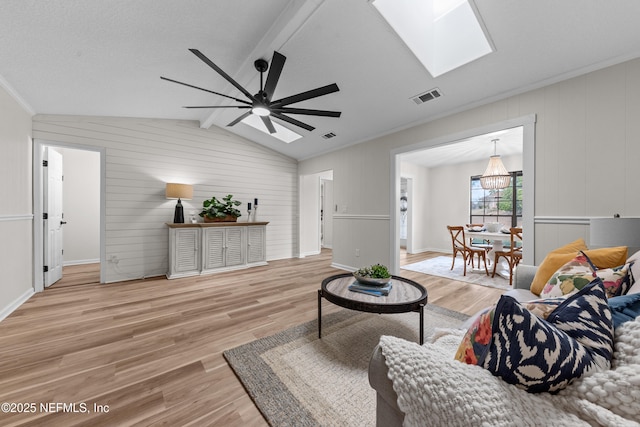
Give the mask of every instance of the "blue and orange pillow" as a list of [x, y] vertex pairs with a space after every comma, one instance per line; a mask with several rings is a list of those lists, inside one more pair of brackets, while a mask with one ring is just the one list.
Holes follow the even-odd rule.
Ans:
[[502, 296], [495, 307], [488, 309], [479, 316], [466, 333], [456, 353], [456, 359], [466, 363], [480, 365], [505, 381], [531, 392], [557, 392], [575, 379], [593, 372], [608, 369], [613, 351], [613, 321], [603, 282], [599, 277], [572, 295], [564, 298], [553, 298], [522, 304], [509, 296]]

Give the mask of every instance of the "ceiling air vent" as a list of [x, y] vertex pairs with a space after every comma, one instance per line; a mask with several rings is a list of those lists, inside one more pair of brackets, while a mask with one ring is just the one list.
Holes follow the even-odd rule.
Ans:
[[442, 95], [439, 89], [435, 88], [431, 90], [419, 95], [412, 97], [411, 99], [418, 105], [423, 103], [437, 98], [441, 96]]
[[336, 136], [336, 134], [332, 132], [330, 132], [321, 136], [325, 139], [329, 139], [332, 138]]

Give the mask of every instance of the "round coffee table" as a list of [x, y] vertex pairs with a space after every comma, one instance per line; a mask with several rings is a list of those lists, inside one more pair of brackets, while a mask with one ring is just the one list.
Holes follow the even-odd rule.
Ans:
[[392, 288], [388, 296], [374, 296], [348, 290], [349, 285], [356, 281], [351, 272], [328, 277], [322, 281], [321, 289], [318, 290], [318, 335], [321, 339], [321, 301], [323, 297], [328, 301], [342, 307], [354, 310], [381, 314], [387, 313], [419, 312], [419, 334], [420, 344], [423, 344], [424, 332], [424, 307], [427, 303], [428, 295], [426, 289], [419, 284], [411, 280], [397, 276], [391, 276]]

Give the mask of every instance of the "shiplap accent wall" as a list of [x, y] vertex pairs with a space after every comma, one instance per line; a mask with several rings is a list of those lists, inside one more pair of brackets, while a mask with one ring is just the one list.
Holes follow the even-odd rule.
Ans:
[[[242, 202], [240, 221], [246, 221], [247, 203], [259, 199], [258, 219], [268, 221], [266, 250], [267, 260], [297, 256], [297, 161], [234, 135], [219, 128], [201, 129], [196, 122], [168, 120], [98, 117], [36, 115], [33, 121], [33, 137], [38, 140], [102, 147], [106, 148], [106, 256], [107, 264], [106, 281], [111, 282], [166, 274], [168, 266], [168, 229], [164, 223], [172, 222], [176, 200], [165, 200], [165, 182], [176, 182], [194, 185], [194, 198], [190, 201], [183, 200], [185, 220], [189, 220], [191, 212], [199, 212], [203, 201], [213, 196], [220, 197], [230, 194]], [[115, 256], [118, 263], [110, 261]]]

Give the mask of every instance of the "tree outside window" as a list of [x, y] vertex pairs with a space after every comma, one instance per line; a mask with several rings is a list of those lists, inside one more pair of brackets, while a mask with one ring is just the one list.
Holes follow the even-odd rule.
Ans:
[[470, 223], [475, 224], [482, 224], [490, 222], [497, 222], [506, 228], [522, 226], [522, 208], [523, 204], [522, 195], [522, 171], [510, 172], [511, 176], [511, 181], [510, 186], [499, 190], [495, 190], [483, 189], [480, 183], [480, 176], [475, 176], [471, 177], [470, 186]]

